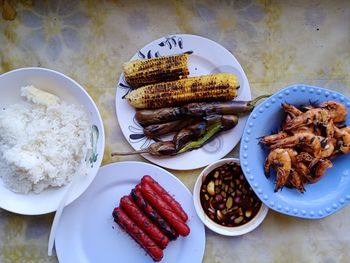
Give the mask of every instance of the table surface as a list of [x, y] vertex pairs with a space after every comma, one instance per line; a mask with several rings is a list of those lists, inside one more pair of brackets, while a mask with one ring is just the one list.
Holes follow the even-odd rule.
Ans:
[[[104, 1], [97, 5], [95, 1], [40, 1], [22, 0], [18, 1], [0, 0], [0, 10], [3, 14], [0, 18], [0, 73], [25, 66], [37, 66], [51, 68], [68, 75], [80, 83], [94, 99], [102, 115], [106, 132], [106, 146], [103, 164], [127, 160], [138, 160], [146, 162], [142, 157], [132, 156], [115, 159], [109, 157], [112, 150], [131, 150], [121, 132], [115, 113], [115, 98], [116, 84], [121, 72], [121, 63], [128, 60], [140, 48], [151, 41], [165, 35], [184, 33], [200, 35], [216, 41], [231, 51], [240, 62], [248, 77], [253, 97], [274, 92], [289, 84], [305, 83], [337, 90], [350, 98], [350, 1], [297, 0], [293, 1], [224, 1]], [[206, 229], [206, 247], [203, 262], [348, 262], [350, 255], [350, 222], [348, 218], [350, 211], [350, 205], [323, 220], [305, 220], [287, 216], [271, 211], [261, 226], [251, 233], [238, 237], [223, 237]], [[39, 216], [24, 216], [10, 213], [0, 209], [0, 262], [57, 262], [57, 258], [46, 256], [49, 231], [54, 214]], [[196, 179], [201, 169], [187, 171], [171, 171], [192, 191]], [[239, 157], [238, 145], [227, 157]]]

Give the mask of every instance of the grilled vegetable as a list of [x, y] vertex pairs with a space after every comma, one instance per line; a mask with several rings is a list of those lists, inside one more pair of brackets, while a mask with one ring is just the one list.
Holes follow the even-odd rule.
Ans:
[[137, 110], [135, 116], [136, 120], [142, 125], [144, 126], [152, 124], [161, 123], [172, 121], [184, 118], [185, 116], [194, 117], [198, 117], [207, 116], [213, 114], [233, 114], [246, 113], [251, 111], [256, 105], [258, 101], [262, 99], [271, 96], [269, 95], [262, 95], [250, 101], [239, 101], [213, 102], [192, 103], [185, 105], [181, 107], [171, 107], [156, 109], [147, 109]]
[[184, 112], [182, 107], [166, 107], [168, 108], [151, 109], [147, 109], [137, 110], [135, 115], [135, 119], [143, 126], [147, 126], [153, 124], [163, 123], [171, 121], [178, 120], [184, 117]]
[[183, 106], [183, 110], [185, 113], [185, 115], [195, 116], [197, 117], [206, 116], [214, 114], [234, 114], [247, 113], [252, 111], [256, 105], [259, 100], [269, 97], [271, 95], [262, 95], [250, 101], [234, 101], [215, 102], [211, 102], [191, 103]]
[[216, 101], [225, 101], [234, 99], [238, 94], [237, 90], [239, 87], [239, 83], [237, 78], [235, 75], [227, 73], [218, 73], [220, 74], [209, 75], [178, 80], [153, 84], [141, 87], [141, 88], [131, 91], [125, 98], [128, 102], [130, 104], [136, 108], [159, 108], [185, 104], [191, 102]]
[[173, 139], [173, 140], [176, 150], [180, 149], [191, 140], [194, 140], [202, 136], [206, 131], [207, 125], [205, 121], [201, 120], [202, 121], [198, 121], [191, 125], [182, 129], [177, 133], [175, 135]]
[[137, 60], [129, 62], [123, 64], [123, 69], [125, 77], [126, 82], [134, 88], [136, 88], [150, 84], [181, 79], [185, 78], [189, 75], [188, 64], [188, 54], [179, 54], [179, 55], [160, 57], [148, 59]]
[[152, 143], [149, 147], [141, 150], [129, 152], [115, 152], [111, 153], [111, 156], [124, 155], [129, 155], [147, 153], [157, 157], [166, 156], [170, 156], [179, 154], [195, 149], [202, 147], [206, 143], [212, 139], [221, 131], [229, 130], [237, 125], [238, 121], [238, 117], [233, 115], [223, 115], [220, 122], [216, 122], [212, 124], [206, 129], [204, 134], [199, 138], [193, 141], [191, 141], [186, 144], [180, 149], [176, 149], [174, 141], [166, 141], [156, 142]]
[[179, 154], [186, 152], [190, 150], [197, 149], [201, 147], [205, 144], [211, 140], [221, 131], [225, 131], [230, 129], [236, 126], [238, 122], [238, 118], [236, 116], [232, 115], [223, 115], [221, 119], [221, 123], [219, 122], [214, 123], [210, 125], [207, 129], [205, 134], [197, 140], [193, 141], [190, 142], [176, 152]]
[[143, 128], [144, 135], [150, 138], [154, 138], [160, 136], [170, 133], [176, 132], [189, 125], [194, 121], [193, 119], [185, 118], [186, 119], [177, 120], [164, 123], [150, 125], [146, 127]]
[[111, 153], [111, 157], [123, 155], [130, 155], [147, 153], [153, 156], [161, 157], [162, 156], [167, 156], [176, 155], [176, 149], [174, 144], [173, 141], [161, 141], [159, 142], [155, 142], [149, 145], [147, 148], [135, 151], [129, 152], [113, 152]]
[[[182, 129], [177, 133], [175, 135], [173, 139], [173, 141], [177, 150], [181, 149], [185, 145], [191, 141], [195, 141], [206, 133], [207, 128], [211, 125], [215, 123], [221, 123], [223, 117], [224, 119], [225, 117], [221, 115], [211, 115], [205, 117]], [[230, 116], [226, 118], [230, 118], [232, 116]]]

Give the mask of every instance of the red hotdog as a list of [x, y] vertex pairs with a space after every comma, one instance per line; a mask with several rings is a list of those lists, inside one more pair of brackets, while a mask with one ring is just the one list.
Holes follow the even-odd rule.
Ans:
[[152, 258], [156, 261], [160, 261], [163, 257], [163, 253], [162, 249], [158, 247], [156, 243], [141, 229], [135, 224], [121, 208], [117, 207], [113, 210], [113, 215], [115, 222], [119, 224], [133, 239], [137, 241]]
[[141, 191], [144, 198], [159, 212], [170, 225], [174, 227], [177, 232], [182, 236], [187, 236], [190, 232], [190, 230], [186, 223], [175, 213], [173, 211], [165, 201], [154, 191], [153, 190], [148, 183], [142, 182], [141, 187]]
[[148, 202], [146, 202], [141, 193], [140, 190], [136, 190], [136, 188], [141, 189], [138, 186], [134, 189], [131, 192], [131, 196], [134, 201], [139, 208], [150, 218], [153, 223], [157, 225], [170, 240], [174, 240], [178, 238], [178, 234], [173, 227], [168, 224], [157, 212]]
[[136, 205], [132, 200], [130, 196], [125, 196], [121, 198], [120, 202], [120, 206], [135, 223], [154, 241], [155, 241], [158, 246], [163, 249], [168, 245], [169, 241], [169, 239], [160, 231], [158, 227], [149, 220]]
[[181, 205], [156, 181], [150, 176], [146, 175], [142, 178], [141, 182], [147, 182], [156, 193], [171, 207], [177, 215], [179, 215], [183, 220], [185, 222], [187, 221], [188, 217], [186, 213], [183, 209]]

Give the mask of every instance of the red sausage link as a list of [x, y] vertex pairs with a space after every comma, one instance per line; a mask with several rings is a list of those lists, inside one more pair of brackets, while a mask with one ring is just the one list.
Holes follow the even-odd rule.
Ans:
[[188, 217], [186, 213], [183, 209], [181, 205], [164, 189], [161, 185], [150, 176], [146, 175], [142, 178], [141, 182], [147, 182], [156, 193], [171, 207], [177, 215], [179, 215], [183, 220], [185, 222], [187, 221]]
[[170, 225], [174, 227], [177, 232], [182, 236], [187, 236], [190, 232], [190, 230], [186, 223], [175, 213], [173, 211], [165, 201], [154, 191], [153, 190], [148, 183], [142, 182], [141, 187], [141, 191], [144, 198], [161, 214]]
[[130, 196], [125, 196], [121, 198], [120, 202], [120, 206], [135, 223], [146, 233], [147, 233], [152, 240], [155, 241], [158, 246], [163, 249], [168, 245], [169, 241], [169, 239], [160, 231], [158, 227], [149, 220], [136, 205], [132, 200]]
[[[174, 240], [178, 238], [178, 234], [173, 227], [168, 224], [157, 212], [143, 197], [141, 193], [139, 187], [134, 188], [131, 192], [131, 196], [134, 201], [139, 208], [150, 218], [153, 223], [157, 225], [170, 240]], [[135, 189], [138, 188], [139, 190]]]
[[137, 241], [152, 258], [156, 261], [160, 261], [163, 257], [163, 253], [162, 249], [158, 247], [156, 243], [141, 229], [133, 222], [121, 208], [117, 207], [113, 210], [113, 215], [115, 222], [119, 224], [133, 239]]

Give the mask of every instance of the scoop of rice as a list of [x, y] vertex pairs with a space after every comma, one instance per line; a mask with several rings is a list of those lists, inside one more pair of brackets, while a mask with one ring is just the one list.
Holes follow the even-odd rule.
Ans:
[[[78, 174], [86, 174], [87, 170], [87, 166], [84, 160], [88, 149], [91, 148], [90, 137], [90, 126], [86, 114], [81, 107], [61, 101], [58, 97], [54, 98], [52, 94], [45, 93], [31, 86], [22, 88], [22, 95], [28, 100], [0, 110], [0, 175], [6, 187], [15, 192], [20, 193], [28, 193], [32, 191], [38, 193], [49, 187], [60, 187], [70, 182], [73, 177]], [[52, 100], [55, 103], [47, 103]]]

